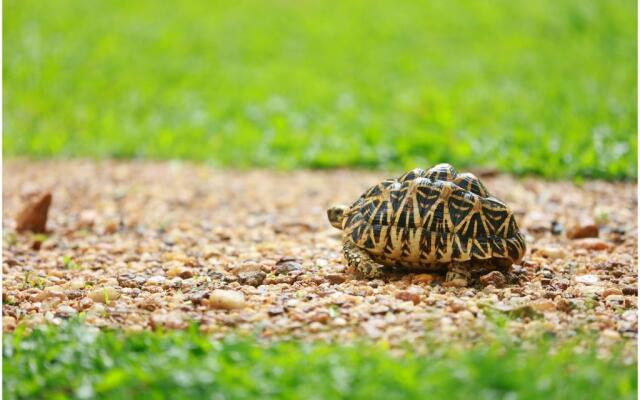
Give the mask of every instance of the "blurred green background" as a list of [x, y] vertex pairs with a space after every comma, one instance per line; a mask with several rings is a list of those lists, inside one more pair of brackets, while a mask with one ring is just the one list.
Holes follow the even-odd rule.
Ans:
[[113, 0], [80, 1], [8, 0], [4, 2], [4, 155], [12, 156], [182, 158], [235, 167], [358, 167], [401, 168], [447, 161], [459, 167], [483, 165], [517, 173], [534, 173], [549, 177], [586, 177], [627, 178], [637, 176], [636, 75], [636, 2], [632, 0], [362, 1], [183, 1], [177, 2]]

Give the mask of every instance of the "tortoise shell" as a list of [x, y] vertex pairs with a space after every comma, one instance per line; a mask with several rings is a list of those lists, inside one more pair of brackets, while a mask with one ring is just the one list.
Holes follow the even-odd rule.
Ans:
[[520, 263], [525, 253], [526, 245], [512, 212], [506, 204], [491, 195], [479, 179], [470, 173], [458, 174], [454, 168], [447, 164], [439, 164], [427, 171], [418, 168], [408, 172], [396, 179], [388, 179], [370, 188], [354, 202], [346, 212], [341, 225], [345, 233], [356, 245], [369, 253], [375, 261], [388, 266], [400, 266], [414, 268], [426, 268], [445, 263], [495, 259], [504, 263]]

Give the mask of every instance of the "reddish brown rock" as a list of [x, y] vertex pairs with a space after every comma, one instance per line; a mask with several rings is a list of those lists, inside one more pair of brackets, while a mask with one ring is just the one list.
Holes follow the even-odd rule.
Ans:
[[423, 285], [429, 285], [435, 280], [435, 276], [431, 274], [418, 274], [414, 276], [413, 277], [411, 282], [414, 284]]
[[569, 313], [573, 308], [572, 304], [567, 300], [563, 298], [556, 300], [556, 307], [557, 309], [566, 313]]
[[407, 291], [404, 291], [396, 293], [395, 298], [399, 300], [405, 301], [409, 301], [413, 302], [414, 305], [417, 305], [420, 301], [420, 297], [419, 295], [415, 293], [411, 293]]
[[491, 271], [491, 272], [480, 277], [480, 283], [484, 286], [492, 285], [499, 288], [504, 286], [506, 283], [506, 279], [504, 275], [498, 271]]
[[340, 274], [329, 274], [325, 276], [325, 279], [329, 282], [333, 284], [339, 284], [344, 283], [347, 279], [346, 275]]
[[604, 290], [602, 294], [602, 298], [606, 298], [613, 295], [623, 295], [623, 291], [617, 288], [608, 288]]
[[595, 238], [599, 236], [599, 230], [597, 225], [591, 220], [586, 220], [568, 230], [566, 235], [570, 239]]
[[16, 231], [20, 232], [24, 232], [28, 231], [36, 233], [45, 233], [49, 207], [51, 206], [52, 196], [50, 192], [45, 192], [29, 201], [19, 213], [16, 219]]
[[611, 247], [609, 244], [602, 240], [597, 238], [586, 238], [582, 239], [579, 239], [574, 242], [577, 248], [600, 251], [607, 250]]

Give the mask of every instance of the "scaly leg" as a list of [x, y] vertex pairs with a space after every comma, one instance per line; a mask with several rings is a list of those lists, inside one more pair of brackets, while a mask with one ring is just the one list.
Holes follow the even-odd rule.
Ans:
[[471, 274], [468, 267], [465, 263], [457, 262], [452, 262], [446, 274], [445, 281], [445, 286], [466, 287], [471, 281]]
[[349, 239], [345, 237], [343, 244], [343, 252], [348, 265], [358, 276], [367, 279], [381, 278], [384, 274], [383, 270], [384, 266], [374, 261], [366, 251], [358, 247]]

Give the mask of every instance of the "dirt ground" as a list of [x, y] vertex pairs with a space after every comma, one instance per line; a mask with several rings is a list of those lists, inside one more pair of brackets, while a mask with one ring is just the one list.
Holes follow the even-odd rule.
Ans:
[[[568, 337], [580, 331], [596, 331], [603, 343], [635, 342], [637, 327], [637, 188], [635, 183], [587, 182], [581, 185], [491, 174], [482, 177], [489, 190], [511, 206], [527, 239], [528, 251], [522, 266], [515, 266], [510, 282], [504, 288], [492, 285], [464, 288], [442, 287], [439, 276], [424, 274], [401, 274], [374, 281], [355, 280], [346, 270], [341, 252], [341, 233], [330, 226], [324, 210], [333, 203], [350, 204], [368, 187], [395, 173], [344, 171], [299, 171], [290, 173], [267, 171], [225, 171], [186, 163], [54, 161], [42, 162], [14, 160], [5, 163], [3, 190], [3, 329], [11, 332], [20, 321], [31, 326], [84, 314], [88, 323], [102, 327], [120, 327], [131, 330], [184, 328], [191, 320], [199, 323], [202, 330], [221, 336], [230, 331], [255, 333], [264, 338], [294, 337], [343, 341], [366, 337], [395, 344], [407, 340], [417, 344], [424, 335], [473, 339], [487, 333], [500, 319], [511, 333], [523, 337], [544, 333]], [[53, 195], [46, 235], [17, 234], [14, 221], [24, 202], [38, 192], [49, 190]], [[573, 235], [598, 237], [568, 239]]]

